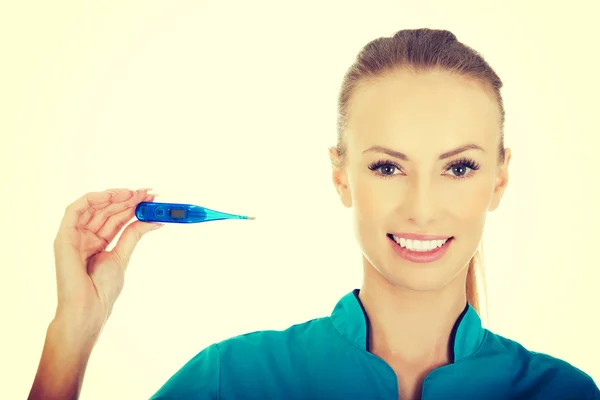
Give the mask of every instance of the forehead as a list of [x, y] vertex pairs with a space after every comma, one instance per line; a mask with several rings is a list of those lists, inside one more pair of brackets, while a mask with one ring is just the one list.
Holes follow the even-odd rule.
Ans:
[[375, 79], [362, 81], [356, 89], [350, 100], [348, 127], [348, 142], [361, 147], [373, 145], [385, 145], [399, 149], [418, 151], [428, 144], [426, 148], [442, 152], [449, 148], [471, 143], [486, 147], [493, 146], [499, 138], [500, 128], [500, 110], [492, 92], [476, 81], [442, 71], [415, 73], [404, 71], [398, 71]]

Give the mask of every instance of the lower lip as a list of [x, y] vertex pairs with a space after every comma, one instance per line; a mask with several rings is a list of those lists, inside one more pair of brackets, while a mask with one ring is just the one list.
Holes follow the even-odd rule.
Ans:
[[421, 251], [413, 251], [401, 246], [388, 236], [388, 240], [390, 241], [393, 248], [396, 253], [402, 258], [408, 261], [416, 263], [430, 263], [439, 260], [447, 251], [454, 239], [452, 238], [446, 241], [443, 246], [430, 251], [423, 252]]

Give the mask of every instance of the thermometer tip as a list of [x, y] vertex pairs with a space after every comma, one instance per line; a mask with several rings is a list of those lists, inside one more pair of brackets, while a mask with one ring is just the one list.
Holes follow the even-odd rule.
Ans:
[[248, 216], [247, 219], [250, 220], [254, 220], [257, 219], [253, 216]]

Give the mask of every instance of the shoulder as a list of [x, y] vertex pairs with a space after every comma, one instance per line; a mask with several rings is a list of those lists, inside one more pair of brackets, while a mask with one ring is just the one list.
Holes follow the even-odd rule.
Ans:
[[549, 354], [530, 350], [520, 343], [516, 341], [494, 333], [487, 331], [486, 338], [486, 350], [481, 349], [493, 357], [497, 357], [499, 365], [506, 365], [508, 373], [515, 386], [520, 385], [535, 392], [560, 393], [569, 393], [569, 395], [578, 395], [580, 399], [600, 399], [600, 390], [590, 375], [568, 362]]
[[311, 347], [319, 346], [319, 342], [331, 335], [335, 333], [328, 317], [314, 319], [293, 325], [283, 330], [263, 330], [251, 332], [230, 338], [216, 344], [219, 350], [222, 360], [226, 360], [231, 357], [237, 357], [242, 354], [248, 358], [258, 360], [271, 353], [276, 353], [279, 359], [286, 356], [293, 356], [294, 353], [304, 351]]
[[239, 335], [208, 346], [194, 356], [167, 381], [151, 399], [160, 400], [181, 398], [192, 399], [215, 399], [230, 386], [249, 387], [261, 381], [262, 375], [271, 371], [278, 371], [283, 374], [290, 369], [292, 365], [296, 366], [316, 352], [310, 350], [325, 345], [330, 335], [336, 335], [328, 317], [324, 317], [293, 325], [283, 330], [262, 330]]

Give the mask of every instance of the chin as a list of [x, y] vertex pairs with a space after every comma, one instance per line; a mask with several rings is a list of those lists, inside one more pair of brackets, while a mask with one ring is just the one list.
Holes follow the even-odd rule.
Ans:
[[453, 263], [449, 260], [443, 263], [437, 263], [436, 267], [419, 265], [401, 260], [393, 259], [395, 260], [376, 260], [380, 262], [369, 262], [370, 266], [367, 272], [366, 277], [378, 285], [396, 287], [418, 292], [438, 291], [443, 289], [455, 282], [457, 278], [465, 268], [452, 268], [452, 265], [461, 265], [459, 262]]
[[432, 271], [414, 270], [412, 271], [395, 271], [387, 273], [383, 272], [382, 274], [385, 279], [394, 286], [414, 291], [422, 292], [433, 291], [437, 291], [442, 289], [448, 285], [452, 281], [452, 277], [445, 274], [440, 274], [440, 271]]

